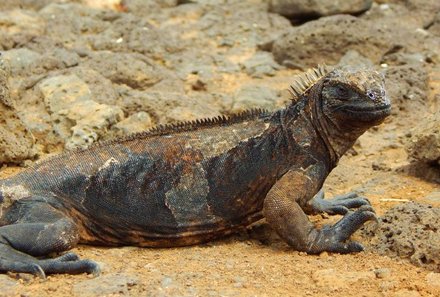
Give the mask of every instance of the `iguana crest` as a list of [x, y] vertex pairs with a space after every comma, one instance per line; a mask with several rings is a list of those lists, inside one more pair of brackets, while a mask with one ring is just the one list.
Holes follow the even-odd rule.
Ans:
[[238, 113], [232, 114], [228, 116], [224, 115], [220, 115], [216, 117], [208, 118], [204, 118], [167, 124], [160, 124], [145, 131], [134, 133], [124, 136], [118, 138], [95, 142], [87, 148], [81, 148], [81, 147], [68, 151], [66, 151], [60, 154], [46, 158], [42, 161], [46, 162], [61, 159], [67, 155], [75, 154], [90, 149], [98, 149], [101, 147], [110, 146], [139, 139], [144, 139], [156, 136], [161, 136], [175, 133], [191, 131], [216, 126], [227, 126], [244, 121], [255, 119], [255, 118], [269, 114], [267, 110], [260, 108], [255, 108], [253, 109], [249, 109]]
[[244, 121], [253, 119], [260, 116], [267, 114], [267, 110], [259, 108], [253, 108], [255, 109], [250, 109], [237, 113], [228, 116], [224, 115], [220, 115], [216, 117], [208, 118], [204, 118], [167, 124], [164, 125], [160, 124], [145, 131], [131, 134], [123, 137], [95, 143], [91, 146], [101, 146], [110, 145], [116, 143], [120, 143], [137, 139], [142, 139], [154, 136], [158, 136], [181, 132], [192, 131], [201, 128], [211, 127], [213, 126], [230, 125]]
[[307, 92], [314, 84], [319, 80], [331, 71], [331, 68], [325, 65], [319, 65], [315, 68], [312, 68], [298, 75], [294, 76], [292, 84], [290, 86], [289, 92], [293, 95], [292, 100], [295, 101], [300, 98], [300, 96]]

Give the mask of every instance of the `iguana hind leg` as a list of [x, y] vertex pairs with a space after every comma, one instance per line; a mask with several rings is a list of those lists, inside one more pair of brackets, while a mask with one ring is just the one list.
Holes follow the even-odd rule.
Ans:
[[35, 257], [47, 256], [52, 253], [56, 253], [68, 250], [74, 247], [79, 242], [78, 230], [73, 221], [47, 203], [35, 201], [17, 201], [5, 215], [6, 218], [11, 224], [0, 227], [0, 271], [7, 271], [31, 273], [36, 275], [43, 276], [47, 273], [68, 273], [73, 274], [86, 272], [87, 273], [98, 273], [99, 269], [98, 265], [92, 261], [86, 260], [80, 260], [74, 253], [68, 253], [57, 258], [49, 259], [40, 259]]
[[316, 192], [319, 186], [317, 175], [312, 173], [319, 172], [316, 168], [308, 171], [300, 170], [293, 170], [288, 172], [274, 185], [265, 198], [263, 212], [268, 222], [275, 231], [291, 246], [300, 251], [304, 251], [310, 253], [319, 253], [325, 251], [341, 253], [361, 252], [364, 249], [360, 243], [349, 241], [349, 237], [367, 221], [376, 219], [373, 209], [368, 205], [364, 205], [355, 211], [347, 213], [339, 222], [332, 226], [326, 226], [319, 230], [311, 223], [302, 207]]

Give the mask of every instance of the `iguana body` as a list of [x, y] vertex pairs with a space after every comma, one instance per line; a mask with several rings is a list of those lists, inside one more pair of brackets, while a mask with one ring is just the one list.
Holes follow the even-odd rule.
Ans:
[[[220, 118], [174, 125], [93, 146], [89, 149], [66, 153], [42, 162], [9, 179], [0, 181], [0, 200], [3, 211], [0, 220], [0, 270], [29, 272], [38, 274], [96, 272], [98, 268], [93, 261], [81, 260], [70, 253], [55, 259], [41, 260], [31, 257], [69, 250], [79, 243], [106, 245], [134, 245], [150, 247], [169, 247], [195, 244], [221, 237], [264, 217], [283, 239], [296, 249], [312, 253], [327, 251], [347, 253], [361, 251], [362, 245], [345, 240], [366, 221], [375, 217], [365, 198], [349, 196], [334, 200], [322, 200], [319, 192], [326, 177], [336, 165], [339, 158], [367, 128], [381, 122], [390, 112], [389, 102], [385, 95], [382, 77], [377, 72], [348, 69], [334, 70], [328, 73], [321, 68], [302, 75], [293, 89], [298, 99], [286, 108], [273, 113], [251, 111], [228, 118]], [[335, 226], [317, 230], [309, 221], [304, 211], [308, 213], [321, 211], [346, 214]], [[347, 212], [348, 208], [361, 207], [354, 212]]]

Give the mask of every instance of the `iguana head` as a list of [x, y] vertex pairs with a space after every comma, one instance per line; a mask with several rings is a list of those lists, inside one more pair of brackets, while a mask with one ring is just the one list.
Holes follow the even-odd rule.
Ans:
[[294, 99], [293, 108], [298, 105], [310, 108], [309, 115], [317, 130], [326, 143], [332, 156], [333, 161], [336, 162], [356, 140], [362, 134], [369, 128], [382, 122], [391, 113], [391, 105], [385, 91], [384, 78], [379, 72], [370, 69], [347, 67], [336, 68], [332, 70], [325, 66], [318, 66], [317, 68], [311, 69], [295, 77], [291, 86], [291, 90]]
[[351, 128], [365, 130], [382, 122], [386, 117], [390, 115], [391, 109], [390, 101], [386, 94], [383, 76], [378, 72], [373, 70], [344, 67], [333, 70], [323, 77], [321, 84], [321, 97], [322, 111], [327, 118], [331, 120], [334, 125], [341, 129], [351, 130]]

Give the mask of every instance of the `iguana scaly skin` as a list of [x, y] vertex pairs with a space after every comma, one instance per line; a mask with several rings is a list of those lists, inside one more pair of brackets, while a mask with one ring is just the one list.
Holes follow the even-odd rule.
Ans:
[[[66, 251], [81, 243], [111, 246], [134, 245], [145, 247], [170, 247], [196, 244], [224, 236], [265, 217], [273, 229], [294, 249], [311, 253], [326, 251], [344, 253], [362, 251], [361, 244], [347, 240], [364, 222], [376, 218], [366, 199], [353, 194], [325, 201], [320, 190], [326, 178], [339, 159], [368, 128], [382, 122], [390, 113], [390, 103], [385, 93], [383, 77], [375, 71], [344, 68], [328, 71], [320, 67], [296, 78], [292, 90], [296, 98], [284, 109], [271, 113], [256, 110], [229, 117], [221, 117], [157, 128], [151, 131], [95, 145], [88, 149], [65, 153], [41, 162], [11, 178], [0, 181], [0, 270], [32, 273], [42, 275], [46, 273], [95, 273], [100, 270], [94, 261], [80, 260], [72, 252], [55, 259], [46, 259], [49, 254]], [[337, 224], [317, 230], [305, 214], [318, 212], [345, 215]]]

